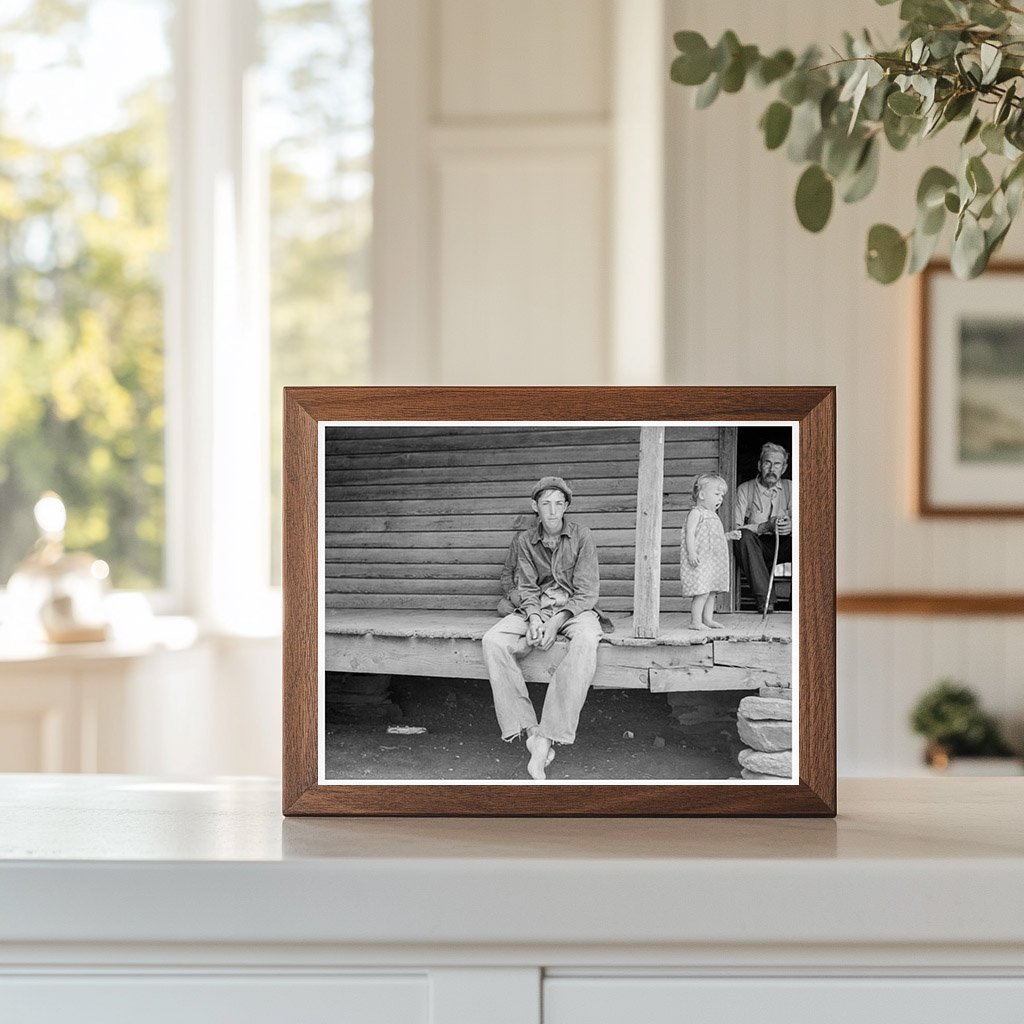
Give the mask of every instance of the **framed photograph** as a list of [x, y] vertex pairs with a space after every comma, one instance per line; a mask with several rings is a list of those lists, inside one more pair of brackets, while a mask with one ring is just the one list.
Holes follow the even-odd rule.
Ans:
[[922, 273], [919, 286], [919, 394], [917, 454], [917, 512], [922, 516], [1024, 516], [1024, 307], [1020, 299], [1024, 285], [1024, 263], [992, 264], [979, 279], [958, 281], [947, 263], [934, 263]]
[[291, 815], [588, 815], [835, 815], [835, 391], [808, 388], [288, 388], [284, 404], [284, 813]]

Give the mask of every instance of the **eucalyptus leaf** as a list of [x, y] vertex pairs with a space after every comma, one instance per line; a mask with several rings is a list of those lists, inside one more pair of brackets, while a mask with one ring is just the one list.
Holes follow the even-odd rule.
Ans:
[[911, 240], [910, 251], [907, 272], [911, 274], [917, 273], [923, 269], [932, 258], [941, 236], [941, 232], [926, 233], [920, 227], [914, 230]]
[[1002, 63], [1002, 50], [987, 40], [980, 46], [980, 58], [982, 73], [981, 86], [987, 86], [994, 83]]
[[966, 146], [978, 136], [984, 123], [975, 115], [970, 122], [961, 142], [961, 146]]
[[787, 155], [792, 162], [798, 163], [817, 159], [821, 156], [822, 142], [822, 127], [818, 103], [806, 101], [794, 110], [788, 138]]
[[959, 195], [955, 192], [947, 192], [944, 201], [944, 205], [948, 212], [955, 214], [959, 213], [961, 206]]
[[764, 133], [766, 149], [773, 150], [779, 148], [784, 142], [789, 131], [793, 112], [791, 107], [780, 101], [774, 101], [766, 110], [762, 116], [760, 124]]
[[975, 2], [970, 4], [968, 15], [972, 22], [997, 31], [1006, 27], [1008, 20], [1004, 13], [986, 2]]
[[980, 134], [980, 138], [987, 151], [994, 155], [1003, 155], [1006, 141], [1004, 129], [1000, 125], [989, 122], [982, 127]]
[[962, 118], [971, 112], [976, 98], [973, 93], [958, 93], [950, 96], [943, 106], [943, 117], [947, 123]]
[[915, 114], [920, 109], [920, 99], [915, 95], [908, 93], [895, 91], [889, 95], [887, 103], [889, 108], [894, 114], [902, 116]]
[[994, 188], [994, 183], [991, 175], [980, 156], [973, 156], [968, 161], [966, 172], [968, 182], [972, 184], [976, 193], [986, 195], [992, 192]]
[[764, 57], [756, 64], [753, 70], [753, 78], [760, 86], [765, 87], [782, 78], [791, 71], [795, 63], [795, 58], [792, 52], [782, 48], [770, 56]]
[[787, 76], [782, 83], [779, 94], [781, 99], [794, 107], [799, 106], [807, 98], [807, 74], [801, 71], [796, 71]]
[[953, 272], [958, 278], [965, 280], [976, 276], [975, 266], [984, 260], [986, 249], [985, 234], [979, 222], [968, 210], [962, 216], [960, 225], [954, 238], [951, 255], [951, 264]]
[[711, 54], [711, 70], [721, 75], [731, 64], [735, 55], [741, 50], [741, 43], [733, 30], [728, 30], [723, 33]]
[[879, 145], [877, 137], [872, 137], [865, 143], [859, 160], [852, 176], [842, 191], [842, 200], [847, 203], [855, 203], [866, 197], [874, 187], [877, 181], [879, 169]]
[[721, 87], [719, 74], [712, 74], [709, 78], [697, 91], [694, 98], [694, 104], [697, 109], [705, 109], [711, 105], [719, 94]]
[[795, 197], [795, 206], [799, 221], [808, 231], [817, 232], [824, 228], [830, 217], [833, 203], [834, 191], [832, 181], [817, 164], [811, 164], [804, 172], [798, 182]]
[[867, 242], [866, 265], [869, 276], [883, 284], [888, 284], [898, 279], [902, 273], [907, 260], [907, 246], [906, 241], [897, 229], [887, 224], [876, 224], [869, 230]]
[[918, 209], [924, 212], [944, 204], [946, 191], [955, 184], [957, 180], [955, 176], [945, 169], [937, 166], [932, 166], [925, 171], [920, 180], [917, 191], [916, 198]]
[[1016, 83], [1011, 83], [1007, 88], [998, 103], [995, 111], [993, 119], [995, 123], [1000, 124], [1007, 120], [1013, 109], [1012, 105], [1016, 94]]
[[918, 216], [917, 230], [928, 235], [938, 235], [944, 226], [947, 210], [945, 203], [942, 203], [925, 211], [919, 211]]
[[827, 174], [837, 179], [853, 171], [864, 147], [865, 141], [863, 133], [858, 137], [852, 137], [842, 132], [837, 128], [832, 128], [822, 134], [823, 140], [821, 158], [821, 163]]

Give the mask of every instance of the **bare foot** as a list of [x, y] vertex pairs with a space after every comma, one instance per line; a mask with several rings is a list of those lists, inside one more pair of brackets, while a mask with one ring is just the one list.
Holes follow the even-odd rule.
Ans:
[[694, 630], [701, 631], [705, 631], [709, 628], [704, 622], [700, 621], [691, 621], [690, 628]]
[[703, 620], [705, 627], [716, 629], [723, 629], [726, 627], [722, 623], [712, 618]]
[[546, 780], [545, 769], [553, 761], [555, 754], [552, 743], [549, 739], [538, 734], [529, 734], [526, 740], [527, 749], [532, 753], [528, 765], [528, 773], [535, 780]]

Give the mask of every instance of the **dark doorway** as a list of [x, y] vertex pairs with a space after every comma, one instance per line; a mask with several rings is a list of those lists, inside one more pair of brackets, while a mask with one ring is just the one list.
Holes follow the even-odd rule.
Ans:
[[[737, 484], [750, 480], [757, 476], [760, 452], [763, 445], [770, 442], [781, 446], [792, 455], [793, 445], [793, 432], [791, 427], [772, 426], [740, 426], [737, 430], [737, 456], [736, 479]], [[784, 563], [778, 569], [773, 589], [776, 594], [776, 608], [783, 610], [792, 610], [792, 563]], [[757, 604], [748, 582], [737, 568], [735, 589], [737, 610], [757, 611]], [[792, 479], [792, 465], [791, 461], [783, 475], [784, 479]]]

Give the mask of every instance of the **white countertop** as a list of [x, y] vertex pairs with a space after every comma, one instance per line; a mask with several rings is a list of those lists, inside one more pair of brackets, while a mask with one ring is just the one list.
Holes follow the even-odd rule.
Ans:
[[454, 944], [509, 943], [764, 943], [785, 937], [785, 943], [969, 943], [1019, 947], [1024, 940], [1024, 779], [847, 780], [840, 783], [838, 820], [552, 819], [283, 819], [276, 782], [236, 779], [180, 783], [129, 776], [0, 776], [0, 942], [164, 941]]

